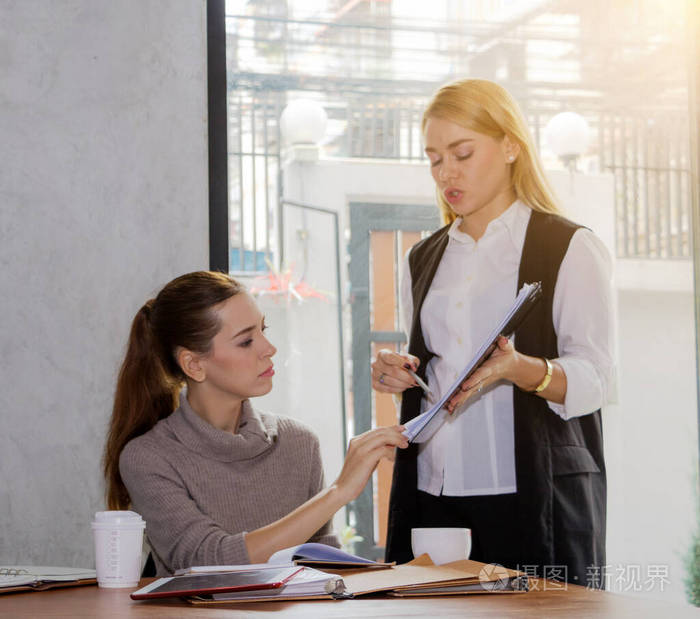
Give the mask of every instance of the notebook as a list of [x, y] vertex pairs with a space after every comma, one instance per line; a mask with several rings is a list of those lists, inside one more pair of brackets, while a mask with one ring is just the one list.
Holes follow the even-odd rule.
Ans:
[[[344, 599], [379, 593], [402, 597], [479, 594], [524, 593], [528, 591], [528, 576], [524, 573], [499, 566], [467, 560], [463, 560], [444, 565], [434, 565], [426, 553], [409, 563], [377, 571], [370, 571], [363, 569], [350, 570], [341, 576], [335, 576], [307, 567], [283, 587], [275, 590], [236, 594], [227, 594], [189, 597], [187, 601], [195, 605], [201, 605], [283, 600]], [[299, 589], [294, 587], [295, 579], [299, 579]], [[336, 579], [324, 581], [324, 577]]]
[[342, 577], [337, 575], [328, 573], [309, 567], [302, 566], [296, 574], [280, 588], [269, 590], [248, 591], [196, 596], [192, 601], [207, 602], [219, 602], [266, 601], [316, 599], [326, 599], [348, 597], [344, 594], [345, 586]]
[[425, 554], [408, 563], [394, 567], [390, 570], [369, 574], [358, 571], [344, 576], [346, 591], [355, 597], [372, 593], [383, 592], [399, 596], [486, 594], [510, 592], [524, 593], [528, 591], [528, 577], [525, 573], [493, 564], [487, 564], [470, 560], [461, 560], [442, 565], [434, 565], [429, 556]]
[[385, 563], [375, 561], [349, 553], [329, 545], [312, 542], [308, 542], [303, 544], [278, 551], [271, 556], [266, 564], [238, 565], [220, 565], [195, 566], [177, 570], [174, 575], [211, 573], [239, 571], [243, 569], [260, 568], [272, 565], [302, 565], [324, 569], [353, 569], [357, 568], [370, 569], [378, 569], [390, 567], [396, 563]]
[[396, 564], [375, 561], [351, 554], [332, 546], [313, 542], [308, 542], [300, 545], [278, 551], [271, 556], [268, 562], [275, 564], [291, 562], [295, 564], [327, 569], [358, 568], [386, 568]]
[[0, 594], [24, 591], [40, 591], [60, 587], [96, 584], [96, 570], [70, 567], [40, 566], [0, 566]]

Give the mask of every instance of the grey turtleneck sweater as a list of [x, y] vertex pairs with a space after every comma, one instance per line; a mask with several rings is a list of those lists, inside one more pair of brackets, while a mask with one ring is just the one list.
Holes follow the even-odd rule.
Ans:
[[[131, 498], [132, 506], [146, 520], [146, 534], [154, 555], [158, 576], [164, 576], [177, 569], [195, 565], [245, 564], [250, 562], [244, 540], [245, 533], [278, 520], [318, 493], [324, 486], [318, 439], [312, 431], [294, 419], [256, 412], [247, 400], [243, 402], [238, 431], [235, 435], [215, 428], [194, 412], [183, 393], [179, 408], [145, 434], [130, 441], [121, 453], [119, 464], [120, 473]], [[338, 540], [332, 533], [329, 522], [309, 540], [338, 546]]]

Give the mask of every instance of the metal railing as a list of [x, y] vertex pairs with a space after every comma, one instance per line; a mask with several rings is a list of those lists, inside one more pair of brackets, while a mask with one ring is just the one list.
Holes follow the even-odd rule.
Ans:
[[[330, 123], [324, 150], [327, 157], [356, 157], [412, 161], [423, 159], [419, 118], [427, 100], [440, 84], [457, 76], [481, 76], [504, 83], [523, 107], [539, 147], [545, 123], [558, 111], [573, 110], [585, 116], [596, 136], [588, 162], [597, 170], [611, 172], [615, 178], [616, 245], [618, 258], [687, 259], [690, 255], [690, 196], [686, 58], [680, 38], [685, 9], [672, 3], [660, 8], [656, 0], [627, 3], [579, 3], [535, 2], [525, 11], [514, 10], [507, 2], [436, 0], [429, 18], [392, 2], [324, 2], [312, 9], [300, 0], [272, 0], [250, 4], [244, 12], [234, 2], [225, 18], [228, 77], [229, 210], [232, 270], [262, 270], [268, 260], [279, 261], [281, 232], [280, 113], [288, 101], [301, 96], [317, 99], [326, 108]], [[621, 38], [615, 26], [626, 23], [636, 24]]]
[[619, 115], [600, 116], [598, 129], [600, 168], [614, 174], [616, 216], [615, 225], [617, 252], [618, 258], [669, 259], [689, 259], [691, 255], [690, 224], [691, 199], [688, 127], [687, 115], [673, 114], [650, 116]]
[[[594, 134], [589, 162], [594, 168], [612, 173], [615, 179], [615, 232], [618, 258], [651, 259], [690, 259], [690, 170], [687, 114], [670, 112], [664, 115], [647, 116], [618, 114], [587, 115]], [[299, 91], [277, 90], [242, 90], [233, 86], [229, 94], [229, 204], [232, 271], [265, 271], [267, 259], [273, 263], [279, 258], [281, 174], [281, 155], [279, 117], [288, 99], [299, 96]], [[395, 98], [351, 92], [311, 93], [321, 100], [329, 116], [329, 133], [324, 149], [326, 156], [388, 159], [407, 162], [425, 159], [421, 144], [420, 117], [428, 95]], [[542, 129], [552, 114], [530, 113], [528, 119], [537, 143], [541, 140]]]
[[277, 231], [281, 221], [279, 197], [280, 176], [281, 172], [280, 155], [279, 119], [284, 103], [284, 93], [276, 91], [261, 92], [234, 92], [229, 94], [228, 107], [228, 147], [230, 272], [253, 272], [266, 271], [268, 262], [274, 263], [277, 245]]

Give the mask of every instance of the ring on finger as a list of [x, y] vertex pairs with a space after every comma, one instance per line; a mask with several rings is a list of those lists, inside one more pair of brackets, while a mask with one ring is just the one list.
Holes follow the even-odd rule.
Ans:
[[379, 378], [378, 381], [379, 383], [384, 384], [384, 379], [385, 373], [381, 373]]
[[477, 394], [478, 393], [482, 391], [482, 382], [484, 381], [479, 381], [478, 386], [476, 390]]

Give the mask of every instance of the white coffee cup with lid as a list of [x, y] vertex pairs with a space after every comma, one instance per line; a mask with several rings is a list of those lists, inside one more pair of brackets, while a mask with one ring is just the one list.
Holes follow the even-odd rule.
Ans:
[[411, 544], [414, 558], [427, 553], [435, 565], [439, 565], [459, 560], [468, 559], [471, 551], [471, 530], [467, 528], [437, 527], [413, 528], [411, 532]]
[[140, 578], [143, 538], [145, 522], [140, 515], [132, 511], [115, 510], [97, 512], [92, 523], [92, 529], [94, 533], [97, 580], [100, 587], [116, 588], [137, 586]]

